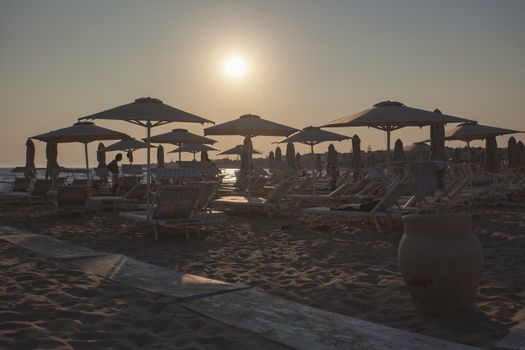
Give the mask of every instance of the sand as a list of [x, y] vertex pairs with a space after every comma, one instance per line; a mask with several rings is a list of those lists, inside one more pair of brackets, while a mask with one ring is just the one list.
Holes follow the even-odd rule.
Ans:
[[179, 306], [172, 298], [159, 296], [122, 285], [74, 269], [67, 264], [36, 256], [21, 248], [0, 241], [1, 270], [0, 268], [0, 349], [8, 349], [173, 349], [280, 349], [285, 348], [252, 333], [244, 332], [198, 315]]
[[161, 232], [161, 240], [153, 241], [151, 229], [141, 224], [134, 224], [127, 228], [115, 212], [105, 212], [83, 217], [76, 215], [57, 219], [50, 206], [41, 204], [30, 207], [21, 205], [2, 206], [0, 224], [24, 228], [33, 232], [45, 234], [97, 249], [128, 255], [147, 262], [202, 276], [230, 282], [247, 284], [282, 297], [319, 308], [394, 327], [462, 343], [487, 348], [506, 335], [510, 327], [525, 320], [525, 205], [515, 202], [502, 209], [478, 208], [474, 217], [475, 232], [480, 240], [485, 254], [485, 267], [477, 300], [477, 311], [440, 317], [417, 313], [405, 288], [397, 264], [397, 249], [402, 233], [401, 225], [386, 227], [383, 233], [377, 233], [371, 225], [337, 222], [332, 219], [318, 222], [316, 227], [308, 230], [305, 218], [289, 213], [270, 220], [262, 215], [251, 214], [232, 215], [224, 226], [204, 229], [200, 238], [192, 237], [187, 241], [183, 235]]

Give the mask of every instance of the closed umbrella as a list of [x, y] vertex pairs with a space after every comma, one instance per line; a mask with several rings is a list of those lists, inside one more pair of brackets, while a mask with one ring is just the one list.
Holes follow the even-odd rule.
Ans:
[[103, 143], [101, 142], [100, 142], [97, 149], [97, 155], [98, 167], [101, 168], [105, 168], [106, 166], [106, 158], [105, 147]]
[[336, 167], [337, 169], [338, 159], [338, 154], [333, 144], [330, 144], [328, 148], [327, 161], [327, 166], [329, 169], [333, 167]]
[[27, 178], [32, 178], [36, 176], [35, 163], [34, 164], [35, 152], [35, 147], [33, 142], [29, 137], [26, 142], [26, 161], [24, 175]]
[[399, 162], [407, 160], [403, 149], [403, 144], [401, 140], [399, 139], [398, 138], [395, 142], [394, 149], [394, 160]]
[[[447, 158], [445, 152], [445, 130], [443, 124], [435, 124], [431, 126], [431, 143], [430, 148], [431, 146], [430, 156], [431, 160], [438, 161], [446, 161]], [[437, 108], [434, 112], [441, 113]]]
[[287, 144], [286, 151], [286, 162], [291, 168], [295, 168], [295, 150], [294, 146], [292, 142], [288, 142]]
[[78, 142], [84, 144], [86, 168], [86, 175], [89, 180], [89, 160], [87, 147], [88, 143], [99, 140], [106, 140], [125, 139], [130, 138], [127, 134], [97, 126], [92, 122], [76, 122], [73, 126], [60, 129], [32, 137], [38, 140], [47, 142], [52, 141], [58, 143], [65, 143]]
[[361, 141], [357, 134], [352, 137], [352, 168], [354, 169], [358, 169], [362, 168], [362, 161], [360, 145]]
[[280, 147], [276, 147], [275, 156], [275, 161], [278, 162], [282, 162], [282, 152]]
[[517, 160], [518, 159], [517, 163], [518, 167], [525, 167], [525, 146], [522, 141], [517, 142], [518, 154]]
[[241, 155], [241, 167], [240, 169], [242, 174], [246, 175], [244, 176], [249, 176], [250, 173], [252, 169], [252, 163], [251, 165], [252, 160], [251, 156], [252, 154], [252, 150], [253, 146], [252, 145], [251, 138], [247, 137], [244, 139], [243, 148], [243, 152]]
[[348, 116], [334, 121], [324, 126], [327, 127], [341, 127], [364, 126], [370, 127], [385, 131], [387, 134], [387, 162], [390, 158], [390, 136], [391, 132], [404, 127], [413, 126], [418, 126], [420, 127], [439, 124], [468, 122], [469, 120], [448, 115], [406, 106], [400, 102], [392, 101], [384, 101], [374, 105], [372, 108], [352, 114]]
[[58, 154], [58, 150], [57, 143], [53, 141], [46, 142], [46, 158], [47, 162], [46, 167], [46, 179], [49, 178], [55, 180], [59, 173], [59, 166], [57, 160]]
[[499, 159], [498, 148], [495, 136], [491, 136], [493, 137], [488, 137], [486, 140], [486, 150], [485, 167], [486, 171], [490, 171], [492, 172], [498, 170], [500, 164]]
[[270, 151], [268, 158], [268, 165], [270, 169], [273, 169], [275, 160], [275, 156], [273, 151]]
[[[245, 144], [247, 144], [246, 139], [249, 139], [251, 144], [251, 138], [258, 136], [287, 136], [298, 130], [293, 128], [277, 123], [263, 119], [259, 116], [250, 114], [246, 114], [241, 116], [237, 119], [204, 129], [205, 135], [239, 135], [245, 137]], [[251, 173], [251, 164], [249, 163], [248, 173]], [[250, 151], [250, 161], [251, 159], [251, 147], [247, 150], [243, 151]]]
[[212, 146], [204, 144], [185, 144], [178, 148], [168, 152], [169, 153], [180, 153], [180, 152], [184, 153], [184, 152], [193, 154], [193, 160], [196, 160], [196, 153], [201, 152], [201, 156], [203, 152], [218, 151], [220, 150]]
[[207, 161], [209, 160], [208, 153], [206, 150], [202, 150], [204, 151], [201, 151], [201, 160], [202, 162]]
[[[143, 139], [148, 143], [168, 143], [176, 145], [180, 148], [184, 145], [191, 144], [213, 144], [217, 142], [216, 140], [213, 140], [203, 136], [192, 133], [185, 129], [178, 128], [166, 133], [158, 135], [153, 136], [149, 138]], [[179, 161], [181, 161], [181, 156], [182, 152], [179, 152]]]
[[157, 146], [153, 146], [135, 139], [130, 138], [130, 139], [121, 140], [111, 145], [104, 148], [104, 152], [117, 151], [125, 151], [130, 164], [133, 163], [133, 152], [139, 149], [155, 148]]
[[508, 168], [510, 169], [515, 168], [517, 167], [518, 157], [518, 148], [516, 140], [514, 137], [510, 137], [508, 141]]
[[164, 149], [162, 145], [159, 145], [157, 148], [157, 167], [160, 168], [165, 168], [164, 155]]
[[301, 168], [302, 170], [301, 161], [301, 155], [300, 153], [296, 153], [295, 159], [295, 163], [296, 169], [300, 170]]

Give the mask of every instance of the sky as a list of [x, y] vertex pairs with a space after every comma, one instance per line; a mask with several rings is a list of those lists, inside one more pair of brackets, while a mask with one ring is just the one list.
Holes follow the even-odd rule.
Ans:
[[[525, 130], [525, 20], [525, 1], [517, 0], [368, 0], [352, 1], [266, 0], [260, 1], [56, 0], [0, 0], [0, 166], [17, 166], [25, 164], [25, 138], [71, 125], [79, 118], [147, 96], [159, 98], [168, 104], [219, 123], [250, 113], [297, 128], [322, 124], [368, 108], [379, 101], [396, 100], [413, 107], [432, 110], [438, 108], [445, 113], [500, 127]], [[362, 148], [385, 149], [385, 134], [378, 130], [363, 128], [335, 128], [328, 130], [351, 136], [357, 133], [362, 141]], [[83, 144], [64, 144], [59, 146], [59, 163], [64, 166], [83, 166]], [[96, 121], [97, 125], [125, 132], [136, 138], [145, 138], [145, 129], [120, 121]], [[428, 138], [428, 128], [406, 128], [392, 133], [392, 140], [399, 138], [406, 144]], [[223, 65], [232, 55], [246, 62], [246, 73], [238, 78], [228, 75]], [[153, 130], [157, 134], [181, 127], [202, 135], [203, 126], [173, 123]], [[275, 148], [276, 138], [256, 137], [253, 148], [265, 151]], [[224, 150], [242, 142], [238, 136], [220, 136], [215, 146]], [[36, 140], [36, 166], [45, 166], [45, 144]], [[335, 142], [338, 151], [350, 152], [351, 141]], [[145, 151], [136, 151], [135, 162], [145, 162]], [[88, 145], [92, 164], [98, 141]], [[316, 145], [316, 152], [325, 152], [329, 144]], [[297, 152], [309, 152], [308, 146], [296, 145]], [[508, 137], [498, 137], [499, 147], [506, 145]], [[516, 137], [525, 142], [525, 133]], [[165, 145], [166, 152], [173, 146]]]

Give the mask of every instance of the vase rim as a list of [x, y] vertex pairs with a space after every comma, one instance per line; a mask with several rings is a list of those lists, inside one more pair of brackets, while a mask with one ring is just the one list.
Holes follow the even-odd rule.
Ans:
[[418, 214], [420, 215], [415, 214], [407, 215], [402, 217], [402, 221], [405, 223], [419, 222], [426, 221], [432, 221], [441, 220], [454, 221], [471, 220], [472, 216], [470, 213], [457, 213], [453, 214]]

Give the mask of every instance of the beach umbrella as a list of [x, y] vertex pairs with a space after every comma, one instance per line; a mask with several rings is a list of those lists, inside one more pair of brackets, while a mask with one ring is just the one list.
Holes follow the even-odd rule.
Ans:
[[518, 167], [525, 167], [525, 146], [522, 141], [519, 141], [517, 144], [518, 151], [517, 164]]
[[484, 125], [479, 124], [475, 122], [470, 122], [466, 123], [462, 123], [450, 129], [445, 132], [445, 140], [457, 140], [466, 142], [469, 155], [469, 163], [471, 162], [470, 149], [470, 142], [474, 140], [483, 140], [492, 137], [508, 134], [521, 133], [522, 131], [501, 128]]
[[[241, 156], [243, 152], [243, 145], [237, 145], [237, 146], [222, 152], [217, 155], [234, 155]], [[261, 154], [263, 153], [257, 150], [253, 149], [252, 149], [252, 154]]]
[[24, 175], [27, 178], [32, 178], [36, 176], [35, 163], [34, 164], [35, 154], [35, 147], [33, 142], [30, 137], [26, 141], [26, 161]]
[[292, 142], [288, 142], [287, 144], [286, 151], [286, 162], [291, 168], [295, 168], [295, 150], [294, 146]]
[[207, 161], [209, 160], [208, 153], [206, 150], [203, 150], [201, 153], [201, 160], [202, 162]]
[[327, 166], [330, 170], [331, 167], [336, 167], [337, 169], [338, 160], [337, 162], [338, 156], [338, 154], [333, 144], [330, 144], [328, 148], [327, 161]]
[[212, 146], [205, 144], [185, 144], [178, 148], [168, 152], [169, 153], [180, 153], [180, 152], [184, 153], [184, 152], [193, 154], [193, 160], [196, 160], [196, 153], [201, 152], [201, 156], [202, 156], [202, 152], [218, 151], [220, 150]]
[[[205, 135], [239, 135], [245, 137], [245, 146], [247, 143], [248, 138], [251, 146], [251, 138], [258, 136], [287, 136], [298, 130], [293, 128], [261, 118], [260, 116], [249, 114], [241, 116], [237, 119], [220, 124], [204, 129]], [[251, 147], [248, 149], [244, 149], [243, 153], [250, 152], [249, 156], [251, 161]], [[251, 173], [251, 165], [249, 161], [248, 166], [249, 166], [248, 173]]]
[[100, 142], [97, 148], [97, 155], [98, 167], [101, 168], [99, 167], [105, 168], [106, 166], [106, 158], [105, 147], [103, 143], [101, 142]]
[[46, 158], [47, 162], [46, 167], [46, 180], [49, 176], [50, 177], [54, 180], [58, 175], [59, 171], [59, 166], [57, 160], [58, 154], [58, 150], [57, 143], [52, 141], [50, 141], [46, 143]]
[[[134, 102], [119, 106], [106, 110], [81, 118], [79, 120], [93, 120], [97, 119], [114, 120], [119, 120], [128, 122], [132, 124], [144, 127], [146, 130], [146, 138], [150, 137], [152, 128], [174, 122], [185, 123], [214, 123], [209, 120], [165, 104], [159, 99], [149, 97], [137, 98]], [[147, 184], [149, 193], [151, 179], [150, 169], [151, 157], [150, 148], [147, 148]], [[148, 207], [150, 202], [150, 197], [148, 194], [147, 199]]]
[[406, 127], [420, 127], [438, 124], [455, 123], [468, 122], [469, 120], [448, 115], [406, 106], [400, 102], [390, 101], [384, 101], [374, 105], [373, 107], [336, 120], [323, 127], [354, 127], [363, 126], [370, 127], [385, 131], [387, 134], [387, 162], [390, 158], [390, 136], [391, 132]]
[[398, 138], [395, 142], [394, 149], [394, 160], [397, 161], [405, 161], [406, 159], [406, 157], [403, 148], [403, 144], [401, 140], [399, 139]]
[[[149, 138], [143, 139], [148, 143], [167, 143], [177, 145], [180, 149], [183, 145], [194, 144], [213, 144], [217, 142], [216, 140], [210, 139], [206, 137], [189, 132], [187, 129], [178, 128], [163, 134], [153, 136]], [[181, 161], [181, 156], [182, 152], [179, 150], [179, 161]]]
[[146, 149], [150, 147], [156, 147], [135, 139], [132, 138], [128, 139], [122, 140], [104, 148], [104, 152], [117, 151], [125, 151], [128, 159], [130, 163], [133, 163], [133, 152], [139, 149]]
[[296, 153], [295, 158], [295, 165], [296, 169], [300, 170], [301, 168], [302, 170], [301, 161], [301, 155], [300, 153]]
[[252, 160], [251, 156], [252, 154], [252, 145], [251, 138], [247, 137], [244, 139], [243, 148], [243, 152], [241, 155], [241, 165], [240, 169], [241, 173], [247, 176], [248, 176], [252, 168], [251, 164]]
[[164, 159], [164, 149], [162, 145], [159, 145], [157, 148], [157, 167], [160, 168], [165, 168]]
[[352, 138], [352, 168], [357, 169], [363, 168], [362, 167], [362, 161], [360, 145], [361, 140], [360, 139], [358, 135], [354, 135]]
[[278, 162], [282, 162], [282, 152], [280, 147], [278, 147], [280, 146], [276, 147], [275, 156], [275, 161]]
[[269, 152], [268, 160], [268, 164], [270, 169], [272, 169], [274, 166], [275, 159], [274, 152], [272, 151]]
[[43, 134], [31, 137], [35, 139], [46, 142], [52, 141], [58, 143], [67, 143], [78, 142], [84, 144], [86, 169], [86, 175], [89, 180], [89, 161], [87, 145], [91, 142], [101, 140], [108, 140], [125, 139], [130, 138], [127, 134], [101, 127], [97, 126], [92, 122], [77, 122], [72, 126], [56, 130]]
[[518, 149], [516, 140], [514, 137], [510, 137], [508, 141], [508, 168], [513, 168], [517, 167], [518, 155]]
[[485, 167], [486, 171], [495, 171], [499, 169], [499, 165], [500, 165], [499, 159], [498, 148], [495, 136], [490, 137], [486, 138], [486, 146]]

